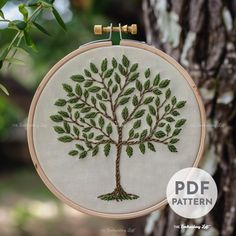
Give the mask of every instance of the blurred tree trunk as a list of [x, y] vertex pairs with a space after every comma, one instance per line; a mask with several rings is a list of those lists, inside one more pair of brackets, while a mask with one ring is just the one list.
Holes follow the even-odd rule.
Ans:
[[219, 194], [217, 203], [213, 210], [205, 217], [196, 221], [184, 219], [178, 216], [168, 207], [161, 211], [153, 226], [146, 231], [152, 232], [151, 235], [160, 236], [191, 235], [200, 235], [200, 231], [182, 232], [173, 228], [175, 224], [194, 224], [198, 225], [204, 223], [212, 225], [209, 234], [214, 236], [218, 235], [227, 236], [236, 235], [236, 134], [235, 130], [236, 120], [236, 0], [143, 0], [143, 10], [146, 32], [147, 42], [166, 52], [182, 64], [189, 72], [197, 85], [200, 89], [204, 101], [209, 124], [208, 129], [208, 137], [207, 148], [205, 156], [210, 149], [213, 154], [207, 156], [206, 162], [215, 163], [215, 168], [211, 168], [211, 173], [216, 181], [218, 186]]

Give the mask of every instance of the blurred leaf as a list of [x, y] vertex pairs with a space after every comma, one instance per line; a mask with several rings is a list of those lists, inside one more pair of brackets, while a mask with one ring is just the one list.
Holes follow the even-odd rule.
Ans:
[[28, 19], [28, 12], [26, 8], [25, 7], [25, 3], [24, 5], [23, 3], [19, 5], [18, 8], [21, 14], [23, 15], [25, 23]]
[[3, 8], [3, 7], [7, 2], [9, 0], [1, 0], [0, 3], [0, 9]]
[[52, 12], [59, 25], [65, 30], [66, 30], [66, 28], [65, 24], [57, 10], [53, 7], [52, 10]]
[[12, 58], [6, 58], [5, 61], [7, 61], [11, 64], [20, 65], [25, 65], [24, 61], [11, 57]]
[[43, 33], [49, 36], [51, 36], [49, 32], [42, 26], [39, 24], [35, 22], [33, 22], [33, 25], [39, 30]]
[[9, 92], [8, 91], [4, 85], [0, 84], [0, 90], [2, 90], [5, 94], [9, 96]]

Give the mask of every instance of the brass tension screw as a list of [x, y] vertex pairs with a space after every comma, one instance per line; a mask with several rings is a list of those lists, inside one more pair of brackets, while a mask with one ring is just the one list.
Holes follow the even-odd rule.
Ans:
[[[94, 34], [97, 35], [102, 35], [104, 33], [109, 33], [111, 30], [111, 26], [105, 26], [105, 27], [101, 25], [95, 25], [94, 28]], [[137, 24], [133, 24], [129, 26], [127, 25], [121, 26], [121, 32], [125, 33], [129, 33], [133, 35], [137, 34]], [[112, 32], [118, 32], [120, 31], [120, 27], [112, 27]]]

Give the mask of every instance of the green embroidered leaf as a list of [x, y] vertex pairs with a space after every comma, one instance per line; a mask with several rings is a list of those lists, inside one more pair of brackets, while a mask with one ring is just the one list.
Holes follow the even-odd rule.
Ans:
[[161, 95], [162, 93], [162, 91], [157, 88], [155, 88], [154, 90], [153, 88], [153, 93], [156, 95]]
[[125, 121], [127, 119], [129, 114], [128, 109], [126, 106], [122, 111], [122, 117]]
[[107, 93], [103, 90], [102, 93], [102, 97], [105, 99], [109, 98], [108, 97]]
[[148, 130], [146, 129], [142, 131], [140, 136], [140, 140], [143, 141], [144, 141], [144, 140], [147, 136]]
[[78, 144], [75, 145], [78, 150], [84, 151], [84, 147], [82, 145]]
[[110, 79], [108, 82], [108, 86], [109, 88], [112, 84], [114, 82]]
[[93, 73], [98, 73], [98, 69], [94, 63], [90, 63], [90, 68]]
[[80, 85], [78, 84], [76, 84], [75, 92], [78, 96], [82, 96], [82, 90]]
[[160, 74], [156, 75], [156, 76], [153, 82], [153, 86], [157, 86], [159, 84], [160, 80]]
[[137, 119], [143, 116], [145, 112], [145, 110], [143, 109], [138, 111], [137, 111], [134, 116], [134, 119]]
[[158, 127], [164, 127], [165, 125], [166, 124], [162, 122], [160, 123], [159, 123]]
[[174, 105], [176, 104], [177, 100], [175, 96], [173, 96], [171, 100], [171, 104]]
[[149, 89], [150, 85], [150, 80], [147, 80], [144, 84], [144, 89], [147, 90]]
[[154, 116], [156, 115], [156, 111], [154, 107], [151, 105], [148, 106], [150, 114]]
[[87, 152], [85, 151], [84, 151], [80, 154], [79, 159], [83, 159], [87, 156]]
[[125, 104], [129, 101], [130, 97], [125, 97], [121, 99], [119, 103], [120, 105], [124, 105]]
[[110, 135], [111, 134], [113, 130], [112, 131], [112, 127], [111, 123], [109, 123], [106, 129], [107, 134]]
[[104, 152], [105, 156], [108, 156], [110, 152], [110, 147], [111, 147], [110, 143], [107, 143], [104, 147]]
[[69, 117], [69, 114], [67, 112], [63, 111], [58, 111], [58, 115], [59, 113], [62, 117], [67, 118]]
[[132, 88], [128, 88], [124, 93], [123, 95], [125, 96], [129, 95], [133, 93], [135, 89], [133, 86]]
[[71, 150], [68, 154], [72, 156], [74, 156], [78, 155], [78, 151], [76, 150]]
[[101, 95], [97, 93], [96, 95], [97, 99], [102, 100], [103, 99]]
[[68, 123], [64, 122], [63, 123], [64, 128], [67, 133], [70, 133], [70, 129], [71, 131], [70, 126]]
[[129, 138], [132, 138], [134, 135], [134, 129], [132, 128], [129, 132]]
[[148, 78], [150, 75], [150, 68], [148, 68], [145, 72], [145, 78]]
[[104, 135], [98, 135], [95, 139], [95, 140], [99, 140], [98, 141], [103, 139], [104, 137]]
[[85, 115], [86, 120], [87, 119], [95, 118], [97, 114], [96, 112], [92, 112]]
[[138, 90], [141, 92], [143, 87], [141, 82], [138, 80], [137, 79], [135, 85], [137, 89]]
[[84, 76], [80, 75], [73, 75], [70, 77], [73, 81], [81, 83], [85, 81]]
[[81, 109], [81, 113], [86, 113], [90, 111], [91, 109], [91, 107], [85, 107]]
[[73, 126], [73, 131], [76, 136], [79, 136], [80, 132], [78, 128], [75, 126]]
[[181, 114], [177, 111], [173, 111], [170, 113], [174, 116], [177, 116]]
[[124, 67], [128, 67], [130, 63], [130, 62], [126, 56], [124, 54], [122, 58], [122, 63]]
[[169, 104], [165, 106], [165, 112], [168, 112], [170, 109], [170, 104]]
[[145, 147], [144, 143], [140, 143], [142, 144], [139, 144], [139, 148], [142, 154], [146, 153], [145, 152]]
[[135, 133], [134, 138], [134, 139], [138, 139], [139, 137], [139, 133]]
[[151, 115], [148, 114], [146, 118], [146, 121], [149, 126], [151, 126], [153, 122]]
[[90, 119], [90, 122], [92, 126], [96, 127], [96, 122], [92, 119]]
[[112, 89], [112, 92], [113, 94], [117, 92], [118, 88], [118, 87], [117, 83]]
[[105, 123], [104, 119], [101, 115], [98, 121], [100, 128], [103, 128]]
[[170, 80], [162, 80], [159, 85], [159, 88], [164, 88], [168, 86], [170, 82]]
[[66, 104], [66, 100], [62, 99], [58, 99], [54, 104], [54, 105], [59, 106], [64, 106]]
[[129, 158], [130, 157], [133, 155], [133, 148], [131, 146], [127, 146], [126, 151], [126, 152]]
[[175, 129], [172, 135], [175, 136], [176, 136], [180, 133], [182, 129]]
[[58, 126], [55, 126], [53, 127], [56, 133], [57, 132], [59, 134], [65, 133], [64, 129], [62, 127]]
[[158, 107], [160, 104], [160, 98], [158, 97], [156, 97], [155, 101], [155, 105]]
[[120, 73], [122, 74], [120, 75], [124, 75], [122, 76], [126, 75], [126, 71], [124, 67], [120, 64], [119, 64], [118, 68]]
[[[83, 132], [87, 133], [88, 132], [93, 128], [91, 127], [87, 127], [83, 129]], [[88, 136], [83, 136], [86, 137]], [[85, 135], [84, 133], [83, 135]]]
[[169, 122], [174, 122], [175, 120], [173, 118], [169, 116], [170, 117], [166, 117], [165, 120]]
[[148, 147], [151, 151], [156, 152], [156, 150], [153, 144], [149, 142], [148, 143]]
[[155, 133], [155, 137], [160, 138], [162, 138], [166, 136], [166, 134], [162, 131], [158, 131]]
[[101, 88], [97, 86], [92, 86], [94, 87], [91, 87], [87, 90], [90, 92], [96, 93], [96, 92], [100, 91]]
[[71, 98], [73, 99], [69, 99], [68, 102], [69, 103], [73, 104], [74, 103], [78, 102], [79, 98]]
[[106, 71], [104, 75], [104, 78], [108, 78], [112, 76], [110, 75], [112, 75], [114, 70], [112, 69], [110, 69]]
[[174, 138], [170, 140], [170, 143], [173, 144], [177, 143], [179, 140], [180, 139]]
[[99, 150], [99, 147], [97, 146], [93, 149], [92, 154], [92, 156], [96, 156]]
[[91, 72], [86, 69], [84, 69], [84, 72], [87, 77], [91, 77], [93, 75], [90, 73]]
[[138, 63], [136, 63], [132, 65], [130, 69], [130, 72], [135, 72], [136, 71], [138, 67]]
[[89, 94], [88, 90], [84, 90], [84, 96], [86, 100], [89, 96]]
[[51, 115], [50, 117], [52, 121], [56, 122], [60, 122], [64, 120], [63, 119], [60, 115]]
[[168, 88], [166, 91], [165, 95], [166, 99], [170, 98], [171, 94], [171, 90]]
[[121, 81], [121, 80], [120, 76], [116, 73], [115, 74], [115, 80], [119, 85]]
[[102, 110], [104, 111], [108, 110], [107, 109], [104, 103], [100, 102], [99, 103], [99, 104]]
[[73, 138], [70, 136], [65, 136], [67, 135], [60, 137], [57, 139], [62, 142], [66, 142], [64, 143], [69, 142], [73, 141]]
[[94, 133], [93, 132], [88, 135], [88, 139], [92, 139], [94, 137]]
[[144, 100], [144, 104], [148, 104], [152, 102], [154, 98], [155, 97], [149, 97]]
[[175, 125], [176, 128], [180, 128], [186, 121], [186, 119], [181, 119], [177, 121]]
[[141, 125], [141, 120], [136, 120], [138, 121], [135, 121], [134, 125], [133, 123], [133, 128], [136, 129], [140, 127]]
[[101, 71], [104, 72], [107, 70], [107, 58], [105, 58], [102, 62], [101, 67]]
[[132, 101], [133, 106], [137, 106], [138, 104], [138, 97], [135, 95], [134, 94]]
[[179, 109], [184, 107], [186, 103], [186, 101], [181, 101], [177, 103], [176, 108]]
[[171, 128], [170, 124], [167, 124], [166, 129], [165, 129], [168, 135], [170, 133], [171, 129]]
[[84, 83], [84, 87], [91, 87], [93, 85], [93, 81], [87, 81]]
[[66, 84], [61, 84], [63, 85], [63, 89], [67, 92], [69, 93], [72, 92], [72, 87], [70, 85]]
[[72, 109], [70, 105], [68, 105], [67, 109], [70, 114], [72, 111]]
[[177, 152], [177, 148], [173, 145], [168, 145], [168, 149], [172, 152]]
[[95, 105], [96, 105], [97, 101], [95, 97], [93, 96], [92, 95], [91, 100], [92, 104]]
[[139, 76], [139, 73], [135, 73], [131, 74], [131, 76], [129, 77], [129, 81], [132, 82], [136, 80]]
[[113, 68], [117, 68], [117, 64], [118, 64], [116, 59], [113, 57], [112, 60], [112, 64]]

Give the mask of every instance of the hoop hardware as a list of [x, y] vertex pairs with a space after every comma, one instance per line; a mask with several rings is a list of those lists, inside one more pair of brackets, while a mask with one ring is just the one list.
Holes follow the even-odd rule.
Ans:
[[112, 32], [116, 32], [129, 33], [133, 35], [137, 34], [137, 24], [133, 24], [129, 26], [127, 25], [121, 26], [120, 23], [118, 27], [113, 27], [112, 25], [108, 26], [96, 25], [94, 27], [94, 34], [97, 35], [102, 35], [104, 33], [108, 33], [112, 31]]

